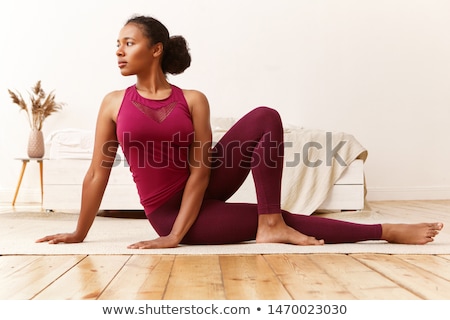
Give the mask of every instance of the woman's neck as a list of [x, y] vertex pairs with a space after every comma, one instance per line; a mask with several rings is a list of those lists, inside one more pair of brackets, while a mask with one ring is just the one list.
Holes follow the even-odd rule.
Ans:
[[147, 97], [156, 98], [163, 96], [167, 96], [167, 91], [171, 89], [171, 85], [167, 80], [164, 74], [160, 74], [147, 77], [140, 77], [138, 76], [136, 84], [136, 89], [142, 94]]

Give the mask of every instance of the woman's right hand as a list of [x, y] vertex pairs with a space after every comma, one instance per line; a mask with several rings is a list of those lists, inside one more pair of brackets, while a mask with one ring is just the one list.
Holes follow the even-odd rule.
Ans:
[[50, 235], [46, 236], [35, 241], [38, 243], [43, 242], [48, 242], [49, 244], [68, 243], [78, 243], [83, 242], [84, 238], [83, 238], [79, 236], [74, 233], [58, 233], [60, 234]]

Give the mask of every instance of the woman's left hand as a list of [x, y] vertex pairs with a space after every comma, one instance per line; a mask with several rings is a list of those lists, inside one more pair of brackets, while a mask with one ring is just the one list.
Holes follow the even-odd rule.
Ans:
[[149, 249], [170, 248], [174, 248], [178, 246], [179, 242], [178, 240], [173, 237], [169, 235], [167, 236], [159, 237], [159, 238], [151, 240], [137, 242], [137, 243], [130, 245], [126, 248], [133, 249]]

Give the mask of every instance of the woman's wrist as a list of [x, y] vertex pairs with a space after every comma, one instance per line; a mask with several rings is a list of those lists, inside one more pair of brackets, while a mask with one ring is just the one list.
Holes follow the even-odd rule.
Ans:
[[87, 233], [86, 232], [82, 232], [78, 230], [74, 230], [76, 231], [72, 232], [72, 236], [74, 239], [75, 240], [80, 241], [78, 242], [83, 242], [87, 235]]
[[173, 232], [171, 232], [166, 236], [170, 242], [174, 244], [176, 246], [180, 243], [183, 238], [184, 237], [179, 234], [177, 234]]

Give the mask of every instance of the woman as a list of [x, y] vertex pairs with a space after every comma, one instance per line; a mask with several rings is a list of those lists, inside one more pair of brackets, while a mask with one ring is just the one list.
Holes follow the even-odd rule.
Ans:
[[[321, 245], [325, 243], [357, 242], [367, 240], [385, 240], [393, 243], [424, 244], [432, 241], [442, 228], [442, 223], [364, 225], [317, 217], [292, 214], [280, 209], [281, 180], [283, 163], [283, 131], [280, 117], [275, 110], [265, 107], [256, 108], [235, 124], [213, 148], [211, 143], [210, 112], [207, 98], [200, 92], [193, 90], [182, 90], [167, 81], [166, 74], [180, 74], [189, 66], [191, 60], [185, 40], [181, 36], [169, 37], [169, 32], [160, 22], [150, 17], [138, 16], [129, 20], [120, 31], [117, 51], [118, 63], [122, 76], [136, 75], [137, 83], [125, 90], [112, 92], [105, 97], [100, 108], [97, 121], [93, 159], [84, 179], [80, 214], [75, 232], [47, 236], [36, 241], [56, 244], [62, 242], [69, 243], [82, 242], [90, 229], [100, 205], [119, 143], [130, 166], [146, 216], [159, 235], [158, 239], [146, 240], [131, 244], [128, 248], [169, 248], [184, 244], [215, 244], [234, 243], [251, 240], [261, 243], [286, 243], [300, 245]], [[257, 195], [257, 204], [228, 203], [224, 202], [241, 186], [250, 171], [254, 177]]]

